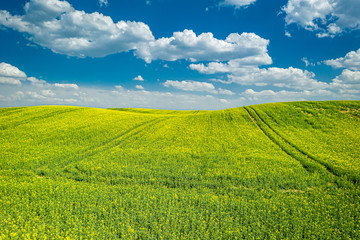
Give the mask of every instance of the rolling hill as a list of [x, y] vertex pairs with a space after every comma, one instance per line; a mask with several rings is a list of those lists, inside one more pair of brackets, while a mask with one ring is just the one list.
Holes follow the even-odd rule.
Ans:
[[215, 111], [177, 111], [138, 109], [102, 109], [60, 106], [0, 108], [0, 239], [183, 239], [360, 239], [360, 101], [329, 101], [325, 102], [300, 102], [267, 104]]

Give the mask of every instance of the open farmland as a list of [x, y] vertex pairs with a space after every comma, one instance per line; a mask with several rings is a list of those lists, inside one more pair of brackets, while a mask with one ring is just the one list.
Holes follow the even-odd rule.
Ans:
[[136, 109], [102, 109], [56, 106], [0, 108], [0, 239], [172, 239], [360, 239], [360, 101], [332, 101], [328, 102], [301, 102], [268, 104], [216, 111], [175, 111]]

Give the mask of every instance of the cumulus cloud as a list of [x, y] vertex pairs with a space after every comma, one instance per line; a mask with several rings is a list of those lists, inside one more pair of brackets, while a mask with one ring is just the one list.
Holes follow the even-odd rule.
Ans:
[[354, 94], [359, 94], [360, 92], [360, 71], [354, 71], [346, 69], [344, 69], [340, 75], [333, 79], [332, 83], [330, 84], [332, 88], [337, 90], [341, 92], [341, 93]]
[[171, 38], [162, 38], [146, 43], [140, 44], [136, 50], [135, 54], [149, 63], [153, 60], [158, 60], [175, 61], [181, 59], [186, 59], [192, 61], [227, 61], [235, 59], [262, 56], [267, 53], [267, 47], [270, 41], [260, 37], [253, 33], [241, 33], [243, 34], [234, 33], [230, 34], [225, 40], [220, 40], [214, 37], [212, 33], [203, 33], [197, 36], [192, 30], [185, 30], [181, 32], [175, 32]]
[[172, 87], [181, 90], [185, 91], [198, 92], [205, 92], [215, 94], [227, 95], [230, 96], [235, 95], [235, 93], [229, 90], [220, 88], [218, 89], [211, 83], [205, 82], [191, 81], [193, 80], [178, 81], [168, 80], [162, 84], [166, 87]]
[[[26, 26], [32, 23], [39, 23], [37, 24], [45, 23], [45, 25], [47, 21], [51, 21], [55, 18], [60, 17], [63, 13], [70, 12], [74, 11], [74, 8], [67, 1], [51, 0], [32, 0], [26, 3], [24, 7], [25, 15], [21, 16], [13, 16], [3, 10], [3, 14], [8, 14], [8, 19], [6, 21], [17, 20], [17, 24], [24, 27], [20, 29], [25, 29], [31, 26]], [[12, 26], [16, 28], [16, 25]]]
[[346, 56], [340, 58], [329, 60], [324, 61], [325, 64], [333, 67], [334, 68], [345, 68], [353, 70], [360, 70], [360, 49], [356, 50], [358, 51], [352, 51], [346, 54]]
[[304, 62], [306, 67], [311, 66], [315, 66], [315, 64], [311, 62], [305, 57], [304, 56], [301, 60]]
[[[274, 67], [264, 68], [259, 66], [272, 64], [272, 60], [266, 52], [263, 55], [251, 56], [244, 58], [231, 60], [226, 62], [212, 62], [206, 63], [190, 64], [189, 68], [203, 74], [223, 74], [222, 77], [216, 76], [212, 81], [228, 84], [234, 83], [245, 86], [268, 87], [272, 89], [283, 89], [286, 93], [291, 92], [297, 92], [302, 91], [304, 96], [314, 97], [311, 95], [306, 95], [309, 91], [313, 93], [317, 91], [326, 91], [320, 93], [324, 93], [331, 91], [337, 96], [344, 96], [344, 99], [354, 98], [355, 92], [359, 92], [360, 88], [358, 81], [358, 76], [360, 68], [360, 50], [350, 52], [344, 57], [336, 59], [324, 61], [324, 63], [335, 68], [345, 68], [341, 75], [335, 78], [329, 83], [316, 80], [314, 72], [292, 67], [286, 68], [280, 68]], [[307, 58], [301, 58], [307, 67], [316, 65], [310, 62]], [[275, 92], [269, 89], [266, 93], [270, 95]], [[275, 95], [280, 96], [281, 91]], [[348, 92], [351, 95], [343, 95]], [[224, 74], [228, 74], [225, 78]], [[290, 90], [297, 90], [295, 91], [288, 91]]]
[[138, 77], [133, 78], [134, 81], [144, 81], [143, 77], [140, 75], [136, 76]]
[[99, 3], [100, 7], [107, 6], [108, 4], [108, 0], [99, 0]]
[[[41, 46], [52, 50], [53, 52], [69, 56], [84, 57], [103, 57], [108, 55], [122, 52], [133, 51], [135, 55], [149, 63], [153, 60], [175, 61], [181, 59], [193, 61], [225, 61], [253, 57], [260, 57], [266, 54], [269, 41], [260, 37], [253, 33], [232, 33], [224, 40], [215, 38], [212, 33], [203, 33], [197, 36], [191, 29], [173, 33], [174, 36], [155, 39], [148, 25], [142, 22], [128, 21], [115, 22], [109, 17], [97, 12], [89, 13], [74, 9], [69, 2], [57, 0], [31, 0], [25, 4], [23, 15], [13, 15], [5, 10], [0, 11], [0, 25], [26, 34], [28, 39]], [[233, 1], [232, 3], [239, 6], [247, 1]], [[100, 0], [100, 4], [105, 5], [107, 1]]]
[[16, 67], [6, 63], [2, 62], [1, 64], [0, 62], [0, 76], [4, 77], [15, 78], [26, 78], [26, 74], [20, 70]]
[[21, 81], [17, 79], [5, 77], [0, 77], [0, 84], [10, 84], [17, 85], [21, 85]]
[[255, 3], [257, 1], [255, 0], [225, 0], [220, 3], [220, 6], [234, 6], [235, 8], [246, 7], [251, 4]]
[[60, 88], [69, 89], [73, 89], [78, 90], [79, 88], [80, 87], [76, 84], [65, 84], [55, 83], [54, 86]]
[[[269, 86], [284, 88], [299, 89], [303, 90], [306, 89], [323, 89], [328, 87], [328, 83], [320, 82], [315, 79], [314, 80], [315, 74], [306, 70], [291, 67], [287, 68], [278, 68], [274, 67], [268, 68], [260, 68], [256, 65], [247, 65], [241, 62], [235, 61], [230, 61], [227, 63], [212, 62], [205, 66], [204, 64], [194, 64], [190, 65], [190, 68], [204, 74], [229, 73], [226, 80], [213, 80], [223, 83], [236, 83], [242, 85]], [[271, 64], [271, 58], [267, 59]]]
[[22, 84], [14, 85], [3, 85], [0, 89], [0, 106], [12, 106], [46, 104], [65, 104], [76, 103], [76, 99], [73, 97], [78, 93], [79, 87], [75, 84], [58, 84], [60, 83], [51, 84], [43, 80], [38, 79], [34, 77], [26, 77], [26, 74], [15, 67], [8, 64], [1, 64], [11, 71], [4, 71], [9, 75], [16, 78], [21, 78]]
[[263, 54], [255, 56], [251, 56], [239, 59], [230, 60], [230, 61], [224, 63], [222, 62], [211, 62], [207, 64], [206, 65], [202, 63], [198, 64], [190, 64], [190, 69], [195, 70], [201, 73], [205, 74], [228, 73], [244, 72], [244, 69], [253, 68], [254, 66], [267, 65], [272, 64], [272, 60], [270, 56], [266, 53], [263, 53]]
[[318, 37], [333, 37], [345, 31], [352, 31], [360, 28], [360, 1], [356, 0], [289, 0], [286, 6], [285, 5], [282, 9], [286, 15], [285, 20], [287, 25], [296, 24], [308, 30], [316, 32]]
[[43, 90], [41, 91], [42, 95], [48, 97], [52, 97], [56, 96], [56, 93], [49, 89], [45, 90]]
[[308, 91], [310, 90], [298, 91], [288, 91], [284, 90], [278, 91], [269, 90], [255, 91], [252, 89], [248, 89], [242, 93], [241, 96], [250, 101], [260, 103], [271, 101], [272, 102], [296, 101], [302, 101], [311, 99], [314, 100], [325, 100], [331, 98], [336, 98], [336, 94], [328, 90], [314, 90]]
[[226, 89], [219, 88], [218, 90], [218, 94], [227, 95], [231, 96], [236, 94], [230, 90]]
[[171, 87], [185, 91], [194, 91], [203, 92], [216, 93], [215, 87], [213, 84], [205, 82], [191, 81], [192, 80], [184, 81], [179, 81], [167, 80], [163, 85], [166, 87]]
[[89, 14], [82, 11], [75, 10], [67, 1], [51, 0], [30, 0], [24, 7], [25, 15], [12, 15], [7, 11], [4, 10], [0, 11], [0, 26], [4, 26], [29, 35], [31, 40], [39, 45], [50, 49], [54, 52], [70, 56], [85, 57], [103, 57], [107, 55], [131, 50], [135, 49], [139, 43], [154, 40], [152, 33], [147, 25], [141, 22], [129, 21], [120, 21], [116, 23], [109, 17], [97, 12]]
[[116, 85], [115, 88], [119, 91], [123, 91], [124, 89], [125, 88], [120, 85]]
[[136, 85], [135, 88], [140, 90], [144, 90], [144, 87], [141, 85]]
[[343, 83], [350, 84], [360, 84], [360, 71], [353, 71], [346, 69], [341, 73], [342, 74], [338, 76], [335, 78]]
[[28, 80], [27, 81], [31, 82], [32, 85], [42, 88], [43, 87], [51, 85], [46, 82], [46, 81], [38, 79], [34, 77], [30, 77], [26, 79]]
[[339, 91], [342, 93], [351, 94], [360, 93], [360, 48], [356, 51], [352, 51], [346, 54], [345, 57], [341, 57], [336, 59], [326, 60], [321, 63], [323, 63], [337, 69], [343, 69], [342, 73], [338, 76], [334, 78], [330, 84], [331, 88]]
[[21, 85], [21, 81], [26, 79], [26, 74], [20, 70], [18, 68], [6, 63], [2, 62], [1, 64], [0, 62], [0, 83], [2, 84], [6, 84]]
[[282, 88], [296, 89], [300, 90], [323, 89], [328, 87], [328, 83], [320, 82], [314, 79], [315, 75], [314, 73], [291, 67], [287, 68], [281, 68], [271, 67], [273, 68], [263, 69], [257, 68], [251, 69], [247, 69], [243, 74], [231, 75], [228, 76], [230, 82], [239, 83], [237, 84], [244, 85], [271, 86]]

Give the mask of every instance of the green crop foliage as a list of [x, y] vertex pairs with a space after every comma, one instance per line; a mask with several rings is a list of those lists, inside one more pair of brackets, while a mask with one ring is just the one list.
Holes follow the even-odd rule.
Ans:
[[360, 101], [330, 101], [326, 102], [302, 102], [267, 104], [216, 111], [175, 111], [140, 109], [103, 109], [57, 106], [47, 106], [0, 109], [0, 239], [360, 239]]

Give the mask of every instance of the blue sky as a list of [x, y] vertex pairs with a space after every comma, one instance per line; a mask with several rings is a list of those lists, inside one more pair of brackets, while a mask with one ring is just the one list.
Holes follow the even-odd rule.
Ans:
[[13, 0], [0, 3], [0, 106], [69, 105], [96, 107], [137, 107], [171, 109], [221, 109], [259, 103], [306, 100], [360, 99], [360, 2], [356, 0], [287, 0], [277, 1], [255, 0], [96, 0]]

